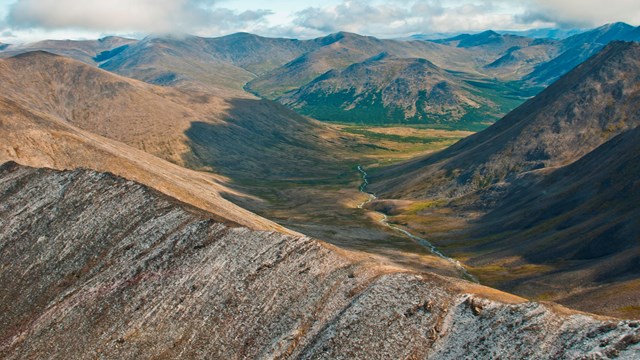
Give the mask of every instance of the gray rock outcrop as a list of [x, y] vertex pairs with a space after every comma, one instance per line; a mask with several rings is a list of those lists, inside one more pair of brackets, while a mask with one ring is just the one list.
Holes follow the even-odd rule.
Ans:
[[596, 318], [548, 304], [530, 303], [503, 293], [466, 282], [425, 273], [416, 273], [378, 263], [363, 255], [345, 252], [309, 238], [255, 231], [212, 219], [208, 214], [134, 182], [107, 174], [86, 170], [62, 171], [28, 168], [9, 162], [0, 167], [0, 289], [0, 357], [7, 359], [41, 358], [60, 359], [102, 358], [106, 359], [141, 358], [273, 359], [278, 358], [325, 359], [471, 359], [494, 358], [511, 359], [638, 358], [640, 354], [640, 322]]

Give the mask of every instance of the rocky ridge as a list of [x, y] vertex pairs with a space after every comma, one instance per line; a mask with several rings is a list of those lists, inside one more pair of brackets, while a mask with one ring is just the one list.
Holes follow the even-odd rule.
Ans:
[[514, 358], [636, 358], [640, 352], [640, 323], [593, 317], [548, 304], [528, 303], [522, 299], [459, 280], [387, 266], [360, 254], [344, 252], [309, 238], [249, 230], [225, 221], [131, 181], [108, 174], [85, 170], [63, 171], [29, 168], [8, 162], [0, 167], [0, 255], [5, 260], [0, 270], [0, 308], [0, 356], [7, 359], [30, 358], [284, 358]]

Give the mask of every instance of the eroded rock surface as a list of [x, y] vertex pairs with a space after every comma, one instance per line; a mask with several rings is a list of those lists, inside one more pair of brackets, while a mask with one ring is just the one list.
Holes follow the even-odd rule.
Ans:
[[638, 358], [640, 354], [640, 323], [595, 318], [552, 306], [525, 302], [473, 284], [429, 274], [419, 274], [379, 264], [363, 255], [344, 252], [309, 238], [249, 230], [210, 215], [136, 183], [112, 175], [85, 170], [61, 171], [28, 168], [7, 162], [0, 171], [0, 357], [8, 359], [37, 358], [65, 359], [76, 358], [202, 358], [213, 359], [276, 358], [379, 359], [428, 358], [441, 359], [484, 358]]

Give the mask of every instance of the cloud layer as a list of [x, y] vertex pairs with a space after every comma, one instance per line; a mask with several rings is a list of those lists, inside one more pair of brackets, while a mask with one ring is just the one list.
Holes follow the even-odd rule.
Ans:
[[0, 32], [19, 34], [36, 31], [49, 34], [74, 32], [124, 34], [137, 33], [141, 34], [173, 32], [212, 36], [241, 31], [249, 31], [272, 36], [312, 37], [342, 30], [383, 37], [393, 37], [421, 33], [477, 31], [489, 29], [512, 30], [548, 27], [591, 27], [618, 20], [640, 25], [640, 0], [393, 0], [307, 0], [308, 8], [296, 4], [297, 11], [288, 13], [285, 0], [272, 0], [268, 2], [252, 0], [14, 0], [13, 4], [0, 9], [0, 14], [5, 11], [6, 17], [0, 20]]
[[361, 33], [396, 36], [424, 32], [443, 32], [474, 31], [490, 29], [513, 30], [546, 27], [583, 27], [596, 26], [611, 22], [624, 21], [634, 24], [640, 24], [640, 0], [523, 0], [519, 1], [507, 0], [478, 0], [460, 1], [422, 0], [410, 1], [394, 0], [380, 1], [346, 0], [337, 5], [318, 7], [310, 7], [297, 13], [293, 21], [298, 27], [324, 32], [343, 30]]
[[514, 27], [513, 15], [506, 11], [501, 11], [500, 4], [490, 1], [470, 3], [455, 3], [447, 5], [440, 1], [416, 1], [412, 2], [390, 1], [383, 3], [372, 4], [368, 1], [345, 1], [337, 6], [329, 7], [311, 7], [297, 13], [293, 23], [301, 27], [316, 30], [323, 32], [331, 32], [339, 30], [344, 30], [353, 32], [392, 36], [396, 36], [430, 31], [436, 32], [468, 31], [495, 28], [501, 28]]
[[640, 25], [640, 1], [636, 0], [533, 0], [528, 2], [528, 6], [525, 12], [521, 18], [522, 22], [541, 21], [553, 23], [560, 27], [583, 26], [594, 26], [608, 23], [621, 21], [636, 25]]
[[30, 29], [34, 28], [47, 30], [72, 29], [106, 32], [145, 32], [149, 33], [168, 32], [199, 32], [204, 30], [212, 32], [221, 32], [236, 29], [242, 29], [263, 22], [265, 17], [271, 13], [267, 10], [256, 10], [239, 12], [225, 8], [217, 7], [215, 0], [37, 0], [18, 0], [9, 9], [5, 24], [14, 29]]

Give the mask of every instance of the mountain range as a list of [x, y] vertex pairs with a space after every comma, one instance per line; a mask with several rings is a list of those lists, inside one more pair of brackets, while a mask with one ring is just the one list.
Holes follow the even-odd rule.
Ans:
[[[531, 96], [614, 40], [640, 40], [640, 30], [624, 23], [614, 23], [560, 40], [532, 38], [490, 31], [471, 35], [465, 34], [447, 39], [424, 41], [405, 41], [380, 39], [343, 32], [311, 40], [275, 39], [240, 33], [218, 38], [205, 38], [193, 36], [151, 36], [139, 41], [112, 37], [94, 41], [48, 41], [24, 45], [11, 45], [0, 52], [0, 56], [10, 56], [26, 51], [43, 50], [68, 56], [125, 76], [160, 85], [180, 86], [234, 96], [243, 93], [243, 88], [262, 97], [278, 101], [322, 120], [345, 122], [376, 123], [386, 122], [397, 123], [414, 122], [426, 124], [440, 124], [442, 111], [436, 111], [434, 116], [416, 116], [416, 104], [422, 103], [428, 108], [441, 108], [441, 104], [425, 98], [420, 88], [414, 88], [410, 98], [398, 106], [385, 101], [377, 102], [364, 95], [373, 111], [355, 115], [350, 109], [363, 104], [363, 95], [346, 79], [335, 77], [329, 89], [318, 89], [318, 84], [328, 74], [342, 73], [352, 66], [363, 68], [378, 65], [369, 61], [382, 53], [407, 61], [424, 59], [448, 73], [451, 81], [466, 84], [480, 100], [475, 102], [488, 106], [473, 107], [457, 106], [452, 117], [453, 126], [475, 129], [485, 127], [522, 103]], [[405, 96], [398, 90], [393, 96], [392, 84], [379, 82], [369, 85], [368, 93], [387, 94], [397, 98]], [[428, 74], [426, 68], [419, 74], [411, 71], [399, 74], [392, 80], [412, 84]], [[340, 112], [311, 105], [326, 96], [340, 99]], [[460, 98], [459, 89], [445, 89], [448, 98]], [[524, 82], [528, 88], [516, 85], [512, 82]], [[460, 125], [461, 117], [469, 120]]]
[[[137, 40], [111, 37], [93, 41], [49, 41], [0, 47], [0, 240], [0, 318], [0, 358], [499, 358], [635, 358], [640, 351], [640, 322], [626, 319], [640, 317], [639, 167], [640, 155], [640, 50], [638, 29], [620, 22], [561, 39], [537, 39], [491, 31], [436, 40], [388, 40], [342, 32], [312, 40], [272, 39], [241, 33], [218, 38], [166, 35]], [[434, 153], [449, 129], [482, 130]], [[337, 241], [313, 239], [318, 232]], [[359, 124], [328, 124], [314, 119]], [[392, 139], [403, 147], [387, 148]]]

